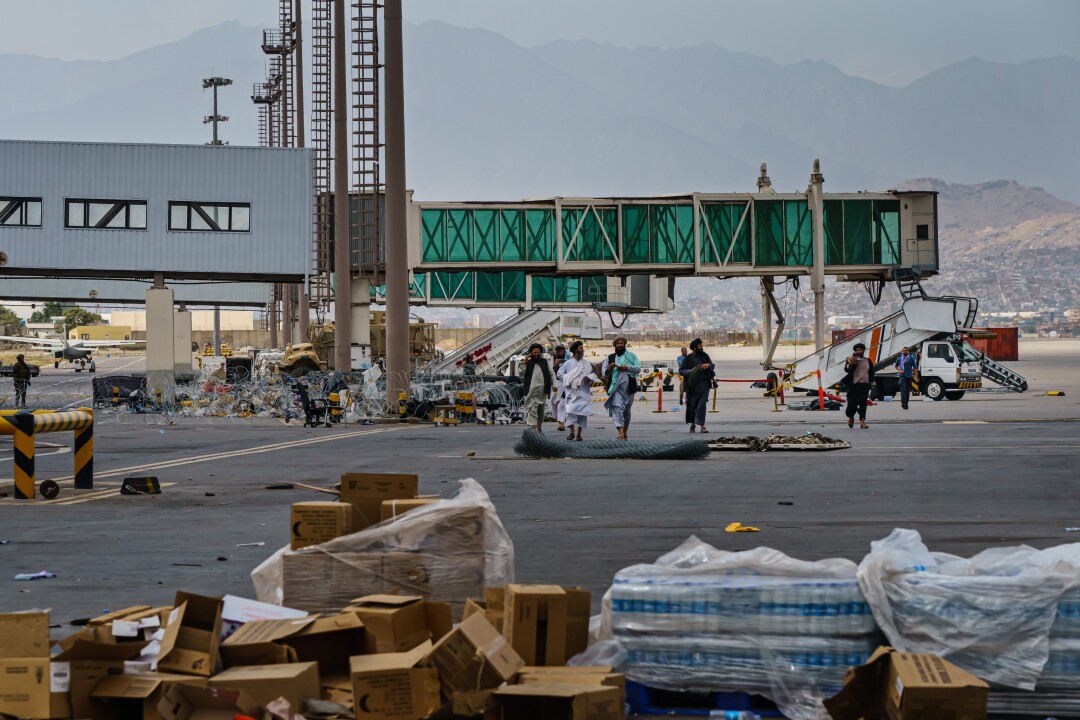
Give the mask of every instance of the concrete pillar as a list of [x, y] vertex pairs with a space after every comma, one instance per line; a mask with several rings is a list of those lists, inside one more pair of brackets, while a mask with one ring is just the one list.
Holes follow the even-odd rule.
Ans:
[[281, 316], [280, 318], [281, 326], [280, 336], [282, 348], [292, 342], [292, 301], [293, 285], [288, 283], [282, 283]]
[[814, 329], [816, 351], [821, 351], [825, 346], [826, 321], [825, 312], [825, 245], [823, 215], [823, 176], [820, 171], [820, 162], [816, 158], [813, 163], [813, 169], [808, 190], [811, 201], [813, 261], [811, 281], [814, 299]]
[[406, 208], [406, 181], [402, 23], [402, 0], [386, 0], [384, 7], [384, 77], [386, 142], [385, 147], [386, 179], [386, 213], [385, 228], [387, 349], [386, 358], [388, 407], [396, 407], [400, 391], [407, 391], [409, 387], [410, 358], [409, 347], [408, 246]]
[[153, 397], [156, 389], [160, 388], [164, 399], [171, 401], [174, 395], [175, 373], [173, 290], [162, 287], [152, 287], [146, 291], [146, 368], [148, 393]]
[[351, 325], [351, 336], [354, 346], [371, 346], [371, 329], [370, 322], [371, 306], [370, 302], [371, 292], [371, 284], [369, 278], [354, 278], [351, 287], [352, 292]]
[[192, 374], [193, 357], [191, 344], [192, 340], [192, 315], [183, 306], [174, 314], [173, 321], [174, 372], [178, 375], [188, 375]]

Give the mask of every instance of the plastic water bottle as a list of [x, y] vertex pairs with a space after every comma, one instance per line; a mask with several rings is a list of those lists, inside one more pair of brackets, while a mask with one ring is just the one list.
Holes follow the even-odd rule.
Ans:
[[712, 710], [708, 716], [710, 719], [731, 720], [760, 720], [760, 716], [752, 711], [744, 710], [739, 711], [733, 710]]

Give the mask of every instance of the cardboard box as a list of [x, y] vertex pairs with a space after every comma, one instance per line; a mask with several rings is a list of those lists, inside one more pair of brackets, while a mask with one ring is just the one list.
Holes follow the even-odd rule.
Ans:
[[507, 642], [482, 615], [473, 615], [465, 620], [436, 644], [426, 660], [438, 670], [440, 679], [447, 691], [468, 693], [497, 687], [515, 676], [517, 672], [525, 663]]
[[847, 670], [843, 689], [836, 696], [825, 700], [825, 706], [832, 717], [838, 720], [857, 720], [863, 717], [887, 717], [891, 720], [982, 720], [987, 717], [988, 685], [978, 678], [936, 655], [897, 652], [889, 647], [879, 647], [866, 664]]
[[489, 622], [502, 634], [504, 628], [505, 606], [505, 587], [484, 587], [484, 601], [474, 600], [466, 600], [463, 612], [463, 618], [481, 612]]
[[384, 500], [401, 499], [415, 499], [418, 494], [418, 476], [406, 474], [348, 473], [341, 476], [341, 501], [351, 503], [355, 510], [353, 517], [353, 532], [360, 530], [381, 521], [381, 505]]
[[292, 505], [290, 526], [292, 551], [324, 543], [352, 532], [352, 505], [346, 502], [326, 502], [315, 501], [295, 503]]
[[121, 640], [113, 635], [111, 624], [86, 627], [59, 642], [61, 651], [54, 659], [62, 661], [89, 660], [122, 662], [138, 657], [147, 644], [145, 640]]
[[586, 650], [588, 646], [592, 596], [590, 591], [574, 588], [563, 588], [567, 597], [566, 656], [568, 661], [575, 656]]
[[335, 702], [348, 708], [353, 708], [354, 704], [352, 685], [352, 680], [350, 676], [346, 676], [320, 677], [322, 695], [322, 699], [328, 701]]
[[428, 627], [430, 631], [432, 642], [436, 642], [449, 633], [453, 629], [452, 611], [449, 603], [426, 601], [425, 606]]
[[354, 709], [357, 720], [422, 720], [438, 710], [441, 704], [440, 685], [437, 671], [432, 667], [416, 667], [432, 649], [431, 643], [427, 641], [409, 652], [351, 657], [351, 674], [353, 686]]
[[550, 683], [580, 685], [601, 685], [618, 689], [620, 698], [620, 705], [625, 704], [626, 681], [625, 675], [617, 672], [610, 666], [585, 666], [559, 667], [527, 666], [521, 669], [517, 679], [518, 684]]
[[48, 612], [0, 614], [0, 713], [23, 718], [47, 718], [51, 711], [51, 688], [49, 622]]
[[297, 712], [302, 712], [304, 700], [311, 698], [322, 698], [317, 664], [313, 662], [299, 663], [234, 667], [210, 678], [209, 685], [213, 688], [228, 688], [241, 690], [259, 705], [263, 706], [283, 696]]
[[259, 620], [296, 619], [309, 615], [306, 611], [271, 604], [231, 595], [225, 595], [223, 599], [222, 620], [222, 641], [232, 635], [239, 627], [248, 622]]
[[101, 680], [91, 693], [91, 698], [101, 705], [108, 717], [130, 720], [163, 720], [158, 707], [164, 696], [166, 686], [177, 683], [205, 687], [207, 682], [205, 678], [173, 674], [147, 673], [139, 675], [110, 675]]
[[401, 515], [411, 510], [438, 502], [439, 498], [415, 498], [411, 499], [396, 499], [382, 500], [380, 508], [380, 521], [385, 521]]
[[386, 595], [370, 595], [353, 600], [347, 610], [360, 618], [366, 631], [365, 650], [369, 653], [398, 653], [410, 650], [432, 638], [426, 605], [421, 597]]
[[484, 720], [622, 720], [625, 711], [616, 688], [599, 685], [580, 685], [553, 683], [537, 683], [533, 684], [505, 686], [492, 693], [491, 703]]
[[125, 660], [100, 660], [86, 659], [69, 661], [70, 700], [73, 718], [94, 720], [112, 720], [112, 716], [107, 706], [92, 698], [92, 692], [103, 679], [124, 674]]
[[567, 621], [567, 595], [561, 587], [550, 585], [527, 585], [509, 584], [506, 589], [506, 613], [503, 633], [510, 644], [528, 665], [565, 665], [566, 659]]
[[374, 553], [352, 552], [341, 552], [330, 555], [320, 552], [314, 552], [310, 554], [283, 555], [283, 601], [285, 605], [311, 612], [336, 612], [347, 606], [351, 600], [359, 595], [382, 593], [384, 588], [382, 569], [382, 555]]
[[170, 612], [161, 645], [158, 667], [160, 671], [209, 677], [217, 668], [222, 622], [223, 602], [221, 598], [203, 596], [179, 591], [176, 595], [174, 609]]
[[321, 676], [348, 675], [348, 657], [364, 652], [365, 627], [355, 613], [344, 613], [328, 617], [310, 617], [288, 620], [253, 621], [244, 625], [221, 645], [222, 662], [228, 667], [277, 664], [293, 662], [317, 662]]
[[158, 707], [159, 713], [163, 720], [233, 720], [239, 715], [256, 718], [261, 717], [261, 707], [251, 698], [239, 690], [177, 684], [167, 686]]

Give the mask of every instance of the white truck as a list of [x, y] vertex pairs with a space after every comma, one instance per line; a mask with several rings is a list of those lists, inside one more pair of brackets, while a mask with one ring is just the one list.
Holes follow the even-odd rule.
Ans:
[[862, 342], [866, 347], [866, 354], [879, 372], [873, 398], [899, 393], [899, 380], [891, 368], [904, 346], [920, 355], [918, 391], [935, 400], [960, 399], [966, 390], [980, 388], [983, 376], [1004, 387], [1021, 393], [1029, 387], [1023, 377], [983, 355], [962, 339], [963, 332], [973, 327], [978, 307], [977, 299], [964, 297], [911, 297], [905, 300], [902, 310], [840, 341], [784, 367], [786, 383], [816, 390], [819, 370], [822, 386], [828, 388], [839, 387], [845, 375], [844, 365], [855, 344]]

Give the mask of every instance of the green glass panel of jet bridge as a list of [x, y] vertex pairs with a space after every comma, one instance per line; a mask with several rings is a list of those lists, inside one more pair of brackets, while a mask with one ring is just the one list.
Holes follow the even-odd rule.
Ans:
[[449, 209], [447, 213], [447, 261], [454, 262], [470, 263], [475, 261], [472, 238], [473, 230], [473, 215], [471, 210], [465, 209]]
[[754, 201], [755, 265], [761, 267], [783, 265], [785, 260], [784, 246], [783, 201], [775, 200], [762, 200], [758, 199]]
[[445, 211], [441, 209], [423, 209], [421, 213], [422, 229], [422, 258], [424, 262], [439, 262], [446, 261], [448, 256], [446, 250], [446, 232]]

